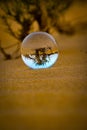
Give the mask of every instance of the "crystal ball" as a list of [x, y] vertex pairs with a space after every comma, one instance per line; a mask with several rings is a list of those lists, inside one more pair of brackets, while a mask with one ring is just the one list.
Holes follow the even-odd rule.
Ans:
[[54, 64], [57, 60], [59, 55], [57, 44], [53, 36], [52, 35], [45, 32], [34, 32], [25, 37], [21, 45], [21, 57], [23, 61], [25, 64], [26, 65], [31, 68], [34, 69], [39, 69], [48, 68], [54, 65]]

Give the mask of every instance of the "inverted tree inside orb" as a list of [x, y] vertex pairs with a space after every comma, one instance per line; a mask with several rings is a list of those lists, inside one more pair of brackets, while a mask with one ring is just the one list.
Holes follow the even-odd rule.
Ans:
[[21, 47], [21, 56], [24, 63], [29, 67], [33, 69], [37, 69], [48, 68], [52, 66], [57, 60], [59, 55], [58, 50], [58, 48], [55, 40], [52, 35], [49, 34], [45, 32], [36, 32], [29, 34], [23, 41]]

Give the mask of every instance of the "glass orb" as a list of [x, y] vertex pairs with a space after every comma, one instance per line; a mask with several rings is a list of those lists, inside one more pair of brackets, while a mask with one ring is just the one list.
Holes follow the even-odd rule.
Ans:
[[34, 32], [32, 33], [25, 37], [25, 38], [22, 43], [21, 48], [21, 56], [24, 63], [29, 67], [33, 69], [39, 69], [48, 68], [52, 66], [57, 60], [59, 55], [58, 50], [58, 48], [55, 40], [52, 35], [49, 34], [45, 32]]

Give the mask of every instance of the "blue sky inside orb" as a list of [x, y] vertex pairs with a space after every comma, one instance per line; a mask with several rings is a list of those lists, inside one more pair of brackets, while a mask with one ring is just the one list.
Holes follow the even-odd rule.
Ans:
[[29, 67], [33, 69], [37, 69], [48, 68], [52, 66], [57, 60], [59, 55], [58, 48], [55, 40], [52, 35], [49, 34], [45, 32], [34, 32], [32, 33], [25, 37], [25, 38], [22, 43], [21, 48], [21, 56], [24, 63]]
[[45, 59], [48, 61], [43, 63], [45, 64], [39, 64], [32, 59], [29, 58], [24, 56], [25, 55], [21, 55], [22, 59], [27, 66], [33, 69], [39, 69], [48, 68], [52, 66], [57, 60], [59, 55], [56, 53], [54, 54], [52, 54]]

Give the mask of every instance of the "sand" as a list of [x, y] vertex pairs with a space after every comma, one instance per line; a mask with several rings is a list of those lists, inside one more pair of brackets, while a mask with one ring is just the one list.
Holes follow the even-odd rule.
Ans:
[[46, 69], [33, 70], [27, 67], [20, 58], [15, 60], [0, 61], [0, 130], [59, 130], [86, 130], [87, 128], [87, 34], [82, 35], [80, 33], [79, 35], [71, 36], [66, 36], [54, 35], [57, 40], [59, 48], [59, 58], [55, 65], [53, 67]]

